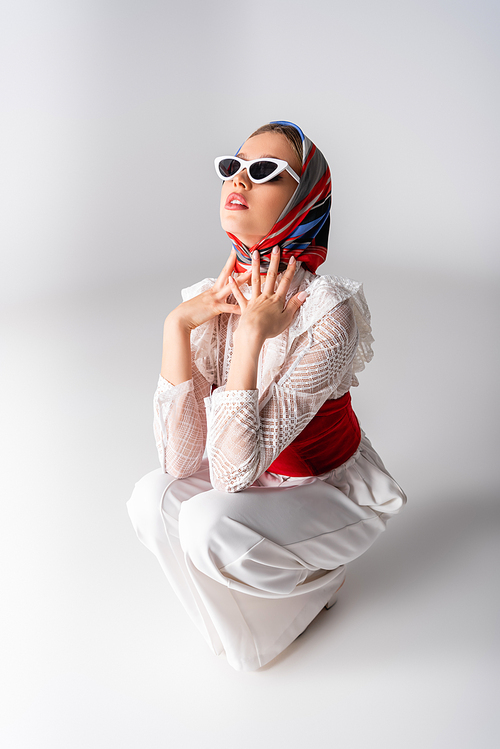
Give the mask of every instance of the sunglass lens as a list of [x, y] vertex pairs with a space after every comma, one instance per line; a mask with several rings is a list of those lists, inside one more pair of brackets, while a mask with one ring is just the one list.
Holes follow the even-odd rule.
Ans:
[[219, 162], [219, 169], [220, 173], [223, 178], [229, 178], [237, 172], [240, 167], [240, 162], [234, 159], [227, 159], [223, 159], [223, 160]]
[[250, 175], [253, 180], [262, 180], [269, 177], [271, 175], [277, 170], [277, 166], [272, 161], [263, 160], [253, 163], [250, 168]]

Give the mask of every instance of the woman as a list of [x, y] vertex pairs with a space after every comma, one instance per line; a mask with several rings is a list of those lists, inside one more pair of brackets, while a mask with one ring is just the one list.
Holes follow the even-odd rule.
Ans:
[[356, 374], [372, 356], [370, 318], [360, 283], [314, 273], [326, 256], [331, 192], [330, 170], [322, 154], [294, 123], [276, 122], [259, 129], [248, 138], [236, 156], [216, 159], [216, 171], [222, 179], [221, 222], [234, 247], [217, 280], [207, 279], [183, 292], [184, 300], [165, 320], [162, 368], [155, 399], [155, 432], [161, 467], [138, 482], [128, 508], [139, 539], [153, 551], [189, 614], [216, 653], [225, 652], [231, 666], [245, 671], [262, 667], [287, 647], [325, 606], [332, 606], [344, 581], [346, 563], [363, 553], [384, 529], [387, 521], [407, 500], [360, 429], [350, 405], [349, 387], [357, 385]]

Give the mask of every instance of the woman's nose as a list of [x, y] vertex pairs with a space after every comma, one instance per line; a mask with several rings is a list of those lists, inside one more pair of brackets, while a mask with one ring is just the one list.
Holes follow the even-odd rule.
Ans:
[[248, 189], [251, 185], [251, 181], [249, 177], [246, 169], [244, 169], [239, 172], [233, 177], [233, 184], [236, 188], [236, 186], [243, 186]]

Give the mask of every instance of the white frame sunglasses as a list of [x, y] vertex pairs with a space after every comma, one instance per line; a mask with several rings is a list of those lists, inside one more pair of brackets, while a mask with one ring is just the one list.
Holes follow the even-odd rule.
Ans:
[[[296, 173], [289, 165], [287, 161], [269, 157], [255, 159], [247, 161], [237, 156], [221, 156], [214, 159], [214, 164], [217, 175], [224, 181], [232, 179], [243, 170], [246, 169], [250, 180], [256, 184], [261, 184], [273, 179], [285, 170], [300, 184], [300, 178]], [[252, 165], [263, 162], [273, 164], [275, 167], [272, 172], [261, 178], [252, 176]], [[226, 176], [221, 168], [221, 164], [225, 159], [239, 163], [239, 167], [232, 173]]]

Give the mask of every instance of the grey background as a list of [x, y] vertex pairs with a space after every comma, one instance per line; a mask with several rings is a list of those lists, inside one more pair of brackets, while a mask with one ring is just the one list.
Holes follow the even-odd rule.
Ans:
[[[326, 742], [341, 747], [494, 747], [499, 740], [494, 701], [498, 688], [498, 558], [497, 419], [499, 276], [499, 6], [483, 0], [307, 2], [202, 3], [3, 0], [0, 19], [0, 130], [2, 365], [2, 583], [0, 740], [8, 748], [270, 747], [279, 742], [295, 748]], [[135, 539], [123, 506], [136, 479], [157, 465], [151, 431], [151, 399], [159, 369], [162, 320], [177, 302], [179, 288], [218, 271], [230, 249], [218, 219], [219, 184], [212, 167], [213, 156], [232, 151], [261, 123], [280, 118], [295, 120], [327, 156], [334, 176], [334, 200], [329, 258], [322, 271], [362, 279], [373, 316], [376, 354], [352, 397], [363, 426], [410, 499], [407, 508], [373, 549], [350, 566], [342, 596], [269, 668], [254, 674], [238, 674], [209, 652], [165, 582], [155, 560]]]

